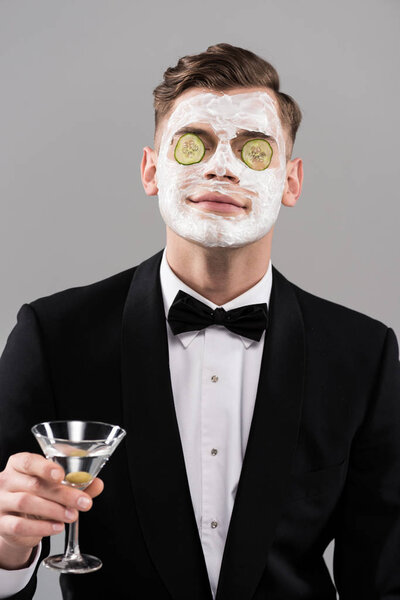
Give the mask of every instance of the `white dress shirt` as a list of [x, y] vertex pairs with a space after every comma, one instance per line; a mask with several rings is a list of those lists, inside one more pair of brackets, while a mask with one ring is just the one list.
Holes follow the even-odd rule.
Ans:
[[[200, 331], [192, 331], [174, 335], [166, 320], [172, 390], [192, 502], [213, 596], [215, 597], [225, 543], [246, 447], [255, 403], [265, 336], [265, 331], [259, 342], [238, 335], [219, 325], [214, 325]], [[161, 286], [166, 319], [170, 307], [179, 290], [186, 292], [212, 308], [217, 306], [182, 282], [171, 269], [167, 261], [165, 248], [163, 254], [160, 269]], [[269, 303], [272, 284], [272, 270], [270, 262], [266, 272], [258, 283], [244, 293], [222, 306], [226, 311], [250, 304]], [[26, 577], [35, 569], [36, 561], [29, 568], [18, 571], [0, 570], [0, 598], [4, 597], [3, 586], [12, 578], [15, 593], [26, 585]], [[22, 575], [17, 585], [17, 573]]]
[[[167, 322], [171, 380], [175, 407], [183, 450], [191, 497], [212, 591], [214, 598], [216, 591], [225, 543], [249, 433], [257, 391], [265, 334], [257, 342], [233, 333], [221, 325], [214, 325], [200, 331], [185, 332], [174, 336]], [[169, 267], [164, 249], [160, 271], [161, 284], [166, 318], [173, 300], [180, 289], [213, 308], [217, 306], [182, 282]], [[222, 306], [226, 311], [250, 304], [269, 303], [272, 281], [272, 270], [270, 262], [266, 273], [258, 283], [244, 293]]]
[[37, 562], [39, 558], [41, 549], [41, 544], [39, 544], [34, 561], [29, 567], [17, 570], [10, 570], [0, 569], [0, 598], [6, 598], [15, 594], [26, 586], [31, 578]]

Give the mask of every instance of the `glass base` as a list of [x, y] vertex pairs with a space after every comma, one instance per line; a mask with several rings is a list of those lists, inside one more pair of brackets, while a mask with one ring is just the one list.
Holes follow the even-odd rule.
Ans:
[[93, 556], [82, 554], [83, 555], [66, 558], [65, 555], [56, 555], [48, 557], [43, 561], [43, 565], [48, 568], [56, 570], [61, 573], [80, 574], [88, 573], [96, 571], [102, 567], [102, 563], [101, 560]]

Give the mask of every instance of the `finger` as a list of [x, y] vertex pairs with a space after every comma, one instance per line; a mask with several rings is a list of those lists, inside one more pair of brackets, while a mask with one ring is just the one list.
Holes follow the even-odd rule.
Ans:
[[[34, 495], [57, 503], [67, 507], [74, 508], [85, 511], [90, 509], [92, 505], [92, 501], [90, 496], [84, 492], [69, 486], [61, 484], [50, 483], [38, 477], [28, 475], [15, 471], [12, 478], [8, 482], [5, 488], [7, 492], [27, 492]], [[87, 501], [86, 505], [81, 502]]]
[[33, 518], [61, 522], [72, 522], [78, 518], [78, 511], [75, 509], [67, 508], [62, 505], [25, 492], [19, 492], [15, 493], [5, 493], [1, 495], [1, 509], [2, 513], [16, 513], [16, 516], [24, 516], [28, 515]]
[[10, 456], [7, 466], [11, 466], [16, 471], [25, 474], [38, 477], [51, 482], [60, 482], [64, 476], [64, 471], [60, 466], [38, 454], [24, 452]]
[[10, 471], [6, 480], [3, 486], [3, 489], [10, 492], [27, 491], [41, 496], [45, 490], [50, 490], [56, 488], [61, 484], [53, 483], [49, 483], [39, 477], [30, 475], [16, 471]]
[[25, 517], [13, 515], [3, 515], [0, 519], [0, 535], [6, 537], [22, 537], [39, 538], [60, 533], [64, 528], [64, 523], [51, 521], [30, 519]]
[[92, 498], [94, 498], [101, 494], [104, 488], [104, 484], [102, 480], [99, 478], [95, 478], [90, 485], [86, 488], [85, 492]]

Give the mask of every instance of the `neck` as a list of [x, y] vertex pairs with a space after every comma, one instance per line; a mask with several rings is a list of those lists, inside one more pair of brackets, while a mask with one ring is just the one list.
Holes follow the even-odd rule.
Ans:
[[167, 226], [167, 246], [166, 257], [169, 265], [178, 278], [191, 288], [218, 306], [222, 305], [242, 294], [260, 281], [267, 271], [271, 255], [272, 229], [266, 236], [255, 242], [239, 248], [207, 248], [179, 236]]

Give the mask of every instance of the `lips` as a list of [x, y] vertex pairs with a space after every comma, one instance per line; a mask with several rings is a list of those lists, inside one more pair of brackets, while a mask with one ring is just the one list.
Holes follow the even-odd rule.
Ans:
[[195, 203], [208, 202], [219, 203], [227, 205], [232, 205], [244, 209], [244, 205], [235, 199], [227, 195], [212, 193], [208, 193], [196, 198], [189, 198], [190, 201]]

